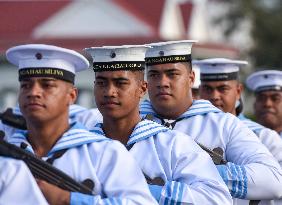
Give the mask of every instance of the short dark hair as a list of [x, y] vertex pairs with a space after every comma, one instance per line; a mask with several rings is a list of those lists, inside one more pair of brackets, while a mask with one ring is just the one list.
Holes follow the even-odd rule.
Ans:
[[134, 71], [130, 71], [133, 72], [136, 78], [136, 80], [144, 81], [144, 74], [145, 76], [144, 72], [145, 74], [144, 70], [138, 70]]
[[192, 64], [189, 60], [189, 62], [179, 62], [182, 64], [186, 67], [187, 67], [188, 70], [192, 70]]

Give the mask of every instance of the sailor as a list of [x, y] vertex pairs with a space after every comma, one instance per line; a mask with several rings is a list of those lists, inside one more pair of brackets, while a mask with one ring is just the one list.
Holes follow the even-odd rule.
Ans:
[[92, 131], [120, 141], [124, 144], [137, 161], [148, 181], [152, 195], [158, 200], [159, 204], [231, 204], [232, 200], [227, 188], [219, 175], [210, 157], [188, 136], [180, 132], [171, 130], [147, 119], [141, 120], [139, 113], [139, 101], [145, 95], [147, 88], [147, 84], [144, 80], [145, 61], [144, 61], [146, 46], [121, 46], [111, 47], [94, 47], [85, 50], [93, 56], [93, 67], [95, 74], [94, 93], [97, 106], [103, 117], [103, 122], [98, 124], [93, 124]]
[[8, 138], [9, 142], [18, 146], [22, 143], [27, 144], [26, 149], [42, 159], [47, 161], [70, 176], [77, 181], [81, 182], [87, 179], [91, 180], [93, 195], [89, 195], [76, 192], [69, 192], [39, 179], [38, 184], [45, 197], [50, 204], [139, 204], [158, 204], [151, 195], [146, 183], [144, 176], [133, 158], [126, 150], [123, 145], [118, 142], [97, 134], [88, 132], [84, 126], [77, 122], [69, 123], [69, 106], [75, 102], [77, 95], [77, 90], [74, 86], [75, 73], [89, 68], [89, 62], [81, 55], [75, 51], [50, 45], [34, 44], [29, 44], [10, 48], [6, 53], [8, 61], [19, 67], [19, 77], [20, 87], [18, 99], [20, 110], [26, 120], [27, 130], [17, 132], [12, 136]]
[[246, 81], [247, 87], [255, 93], [255, 101], [254, 106], [255, 114], [257, 122], [269, 128], [274, 130], [279, 133], [282, 138], [282, 70], [263, 70], [254, 73], [249, 76]]
[[149, 114], [154, 116], [154, 121], [171, 127], [172, 129], [181, 131], [190, 136], [197, 142], [211, 149], [222, 150], [224, 159], [229, 162], [217, 166], [219, 172], [228, 187], [230, 192], [234, 199], [234, 204], [238, 204], [236, 198], [245, 199], [275, 199], [282, 196], [281, 185], [281, 181], [282, 173], [281, 168], [276, 160], [251, 130], [232, 114], [223, 112], [214, 106], [209, 101], [203, 100], [193, 100], [191, 90], [195, 78], [191, 63], [191, 50], [193, 41], [179, 41], [165, 42], [153, 45], [146, 51], [146, 68], [148, 84], [148, 90], [150, 101], [146, 100], [140, 106], [142, 115], [144, 116]]
[[[242, 112], [243, 106], [243, 102], [241, 99], [241, 94], [243, 90], [243, 86], [239, 80], [239, 72], [242, 65], [246, 65], [248, 63], [244, 61], [233, 60], [222, 58], [211, 58], [193, 62], [200, 67], [201, 84], [200, 89], [200, 95], [202, 99], [209, 100], [212, 104], [220, 109], [225, 112], [228, 112], [236, 116], [246, 124], [258, 137], [261, 141], [268, 149], [278, 161], [281, 167], [282, 165], [282, 140], [278, 134], [275, 131], [265, 127], [251, 120], [244, 116]], [[277, 204], [282, 203], [282, 201], [278, 202], [276, 199], [275, 203], [272, 199], [272, 201], [261, 201], [260, 204]]]

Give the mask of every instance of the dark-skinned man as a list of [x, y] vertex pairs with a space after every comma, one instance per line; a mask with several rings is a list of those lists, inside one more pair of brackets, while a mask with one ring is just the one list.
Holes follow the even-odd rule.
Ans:
[[104, 137], [104, 136], [88, 132], [82, 124], [75, 122], [69, 123], [69, 106], [74, 103], [77, 97], [77, 90], [74, 86], [75, 73], [79, 71], [87, 69], [89, 65], [88, 60], [80, 54], [72, 50], [49, 45], [33, 44], [11, 47], [6, 53], [8, 61], [19, 67], [19, 77], [20, 87], [18, 100], [20, 109], [27, 123], [27, 130], [18, 132], [8, 138], [8, 142], [18, 145], [24, 142], [27, 146], [26, 149], [44, 160], [48, 160], [54, 166], [61, 170], [77, 181], [81, 182], [87, 179], [92, 181], [94, 186], [92, 190], [93, 195], [89, 195], [76, 192], [70, 192], [57, 187], [42, 180], [38, 180], [38, 184], [48, 202], [53, 205], [66, 204], [77, 205], [88, 204], [93, 205], [116, 204], [133, 204], [137, 205], [150, 204], [157, 204], [151, 195], [143, 175], [135, 161], [127, 151], [122, 144]]
[[[238, 109], [243, 107], [243, 103], [241, 99], [241, 95], [243, 90], [243, 86], [239, 80], [239, 75], [240, 67], [248, 63], [244, 61], [232, 60], [224, 58], [211, 58], [194, 62], [195, 65], [199, 66], [200, 70], [201, 85], [200, 88], [200, 97], [203, 99], [208, 100], [215, 106], [222, 110], [222, 111], [230, 113], [236, 116], [256, 134], [261, 142], [263, 143], [278, 161], [281, 167], [282, 163], [282, 140], [276, 132], [272, 130], [262, 126], [248, 119], [242, 114], [242, 110]], [[267, 201], [263, 200], [258, 204], [277, 204], [282, 203], [282, 201], [275, 200]]]
[[257, 122], [269, 128], [274, 130], [279, 133], [282, 138], [282, 70], [265, 70], [263, 71], [259, 71], [252, 74], [247, 78], [246, 83], [249, 89], [255, 92], [255, 101], [254, 106], [255, 114]]
[[229, 204], [232, 202], [231, 197], [210, 158], [190, 137], [182, 133], [170, 130], [156, 123], [146, 119], [141, 120], [139, 113], [139, 101], [144, 96], [147, 89], [147, 84], [144, 80], [144, 73], [145, 63], [144, 59], [146, 47], [142, 46], [120, 46], [116, 47], [108, 47], [90, 48], [86, 50], [93, 56], [93, 67], [95, 74], [94, 93], [97, 106], [103, 117], [103, 122], [92, 127], [92, 131], [120, 141], [124, 144], [137, 161], [143, 172], [149, 180], [149, 185], [151, 192], [160, 204]]
[[158, 44], [154, 44], [146, 51], [146, 68], [148, 84], [148, 90], [150, 101], [146, 100], [140, 105], [141, 113], [144, 116], [149, 114], [154, 116], [153, 120], [161, 124], [165, 124], [175, 130], [181, 131], [190, 136], [197, 142], [211, 149], [223, 152], [223, 158], [229, 163], [225, 164], [217, 165], [218, 170], [228, 187], [230, 192], [234, 199], [234, 204], [241, 204], [238, 199], [245, 199], [244, 203], [248, 203], [248, 199], [267, 199], [278, 198], [282, 196], [281, 188], [281, 182], [282, 172], [278, 163], [268, 150], [263, 146], [254, 133], [237, 118], [233, 114], [223, 112], [214, 106], [209, 101], [203, 100], [193, 100], [191, 89], [195, 78], [191, 63], [191, 53], [192, 43], [188, 41], [174, 41], [170, 42], [163, 42]]

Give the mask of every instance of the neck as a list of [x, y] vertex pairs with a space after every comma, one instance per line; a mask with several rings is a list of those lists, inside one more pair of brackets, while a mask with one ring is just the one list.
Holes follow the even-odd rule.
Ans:
[[275, 129], [278, 133], [281, 133], [282, 131], [282, 125], [278, 127]]
[[120, 141], [122, 144], [126, 145], [129, 139], [129, 138], [133, 131], [135, 127], [141, 120], [139, 113], [137, 113], [137, 114], [131, 117], [127, 117], [119, 119], [112, 118], [104, 116], [103, 117], [103, 129], [107, 137], [111, 138], [112, 139]]
[[178, 105], [172, 109], [160, 109], [162, 110], [156, 109], [154, 107], [154, 109], [159, 116], [164, 119], [169, 119], [174, 120], [176, 119], [188, 110], [192, 105], [193, 100], [191, 97], [184, 102]]
[[50, 122], [33, 122], [27, 121], [28, 135], [28, 139], [31, 144], [34, 151], [37, 156], [42, 157], [46, 156], [48, 153], [64, 133], [69, 129], [69, 125], [68, 118], [65, 119], [55, 120], [54, 120]]

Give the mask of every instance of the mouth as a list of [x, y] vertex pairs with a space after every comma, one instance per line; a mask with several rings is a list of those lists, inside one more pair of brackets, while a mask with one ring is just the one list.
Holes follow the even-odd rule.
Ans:
[[212, 104], [216, 107], [218, 107], [222, 108], [224, 106], [221, 104]]
[[271, 111], [263, 111], [259, 113], [262, 115], [275, 115], [275, 112]]
[[28, 103], [24, 105], [24, 108], [31, 110], [36, 110], [41, 109], [45, 107], [43, 104], [37, 103]]
[[102, 106], [109, 107], [116, 106], [120, 105], [120, 103], [113, 101], [109, 101], [101, 103]]
[[167, 92], [160, 92], [156, 95], [160, 97], [172, 96], [173, 95]]

